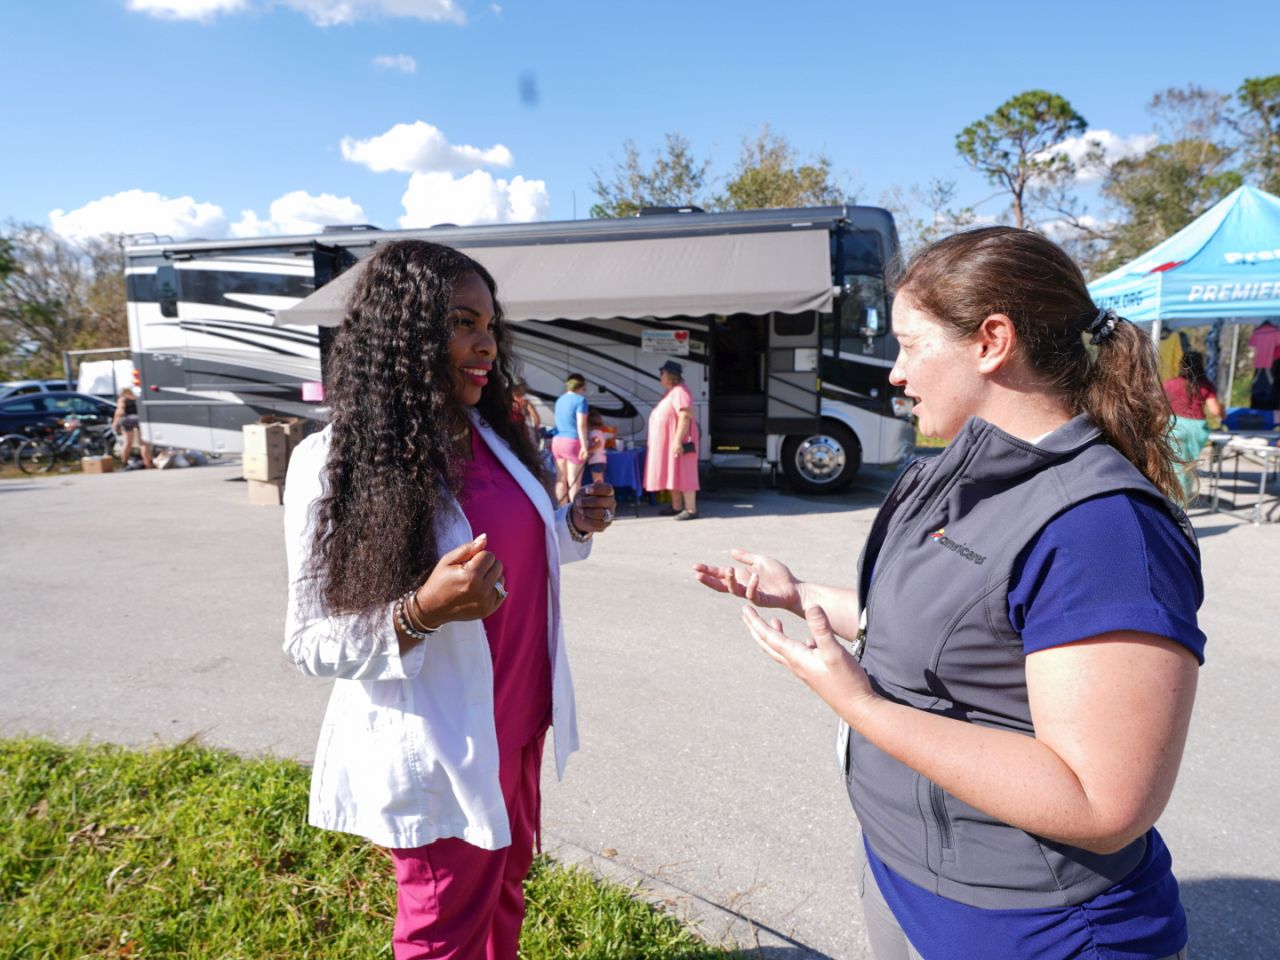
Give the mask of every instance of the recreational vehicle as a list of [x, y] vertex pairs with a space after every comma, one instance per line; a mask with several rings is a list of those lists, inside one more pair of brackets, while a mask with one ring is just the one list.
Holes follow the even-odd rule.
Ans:
[[889, 333], [885, 273], [898, 254], [896, 230], [888, 212], [869, 207], [828, 207], [725, 213], [665, 211], [632, 218], [390, 231], [335, 227], [313, 236], [148, 244], [126, 248], [132, 359], [140, 375], [142, 428], [153, 443], [225, 452], [239, 451], [241, 426], [268, 413], [325, 420], [324, 405], [306, 400], [323, 380], [324, 359], [362, 260], [382, 242], [404, 238], [429, 239], [464, 250], [492, 272], [524, 376], [536, 401], [552, 404], [570, 371], [588, 379], [588, 400], [624, 438], [643, 444], [648, 413], [662, 396], [657, 367], [670, 356], [680, 361], [695, 399], [704, 460], [749, 455], [783, 471], [802, 492], [833, 492], [846, 486], [861, 465], [895, 463], [912, 447], [911, 403], [887, 382], [897, 347]]

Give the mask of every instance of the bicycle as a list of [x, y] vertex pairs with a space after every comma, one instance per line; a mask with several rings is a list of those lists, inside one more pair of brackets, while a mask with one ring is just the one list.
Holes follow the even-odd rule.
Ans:
[[48, 473], [57, 461], [78, 462], [83, 456], [101, 456], [110, 455], [114, 444], [114, 438], [108, 428], [100, 428], [96, 431], [84, 425], [83, 420], [77, 417], [69, 417], [58, 422], [58, 426], [46, 428], [46, 436], [35, 439], [28, 439], [17, 447], [15, 457], [19, 469], [25, 474]]
[[15, 462], [17, 449], [31, 439], [28, 435], [19, 433], [0, 435], [0, 464]]

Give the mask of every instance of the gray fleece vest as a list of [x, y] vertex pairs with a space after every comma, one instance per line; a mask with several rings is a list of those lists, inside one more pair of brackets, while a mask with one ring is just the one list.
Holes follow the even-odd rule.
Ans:
[[[866, 646], [862, 662], [878, 692], [895, 701], [976, 724], [1033, 736], [1021, 639], [1008, 620], [1008, 585], [1017, 560], [1046, 523], [1072, 505], [1102, 494], [1129, 491], [1163, 503], [1194, 545], [1195, 536], [1184, 514], [1166, 499], [1081, 416], [1070, 421], [1036, 445], [1014, 438], [984, 421], [972, 417], [941, 456], [909, 465], [876, 517], [859, 563], [859, 594], [866, 619]], [[847, 788], [865, 834], [876, 854], [905, 879], [955, 901], [986, 908], [1027, 908], [1067, 906], [1083, 902], [1124, 878], [1140, 861], [1147, 843], [1143, 837], [1113, 854], [1096, 854], [1028, 834], [965, 804], [853, 732], [849, 740]], [[1096, 544], [1098, 563], [1106, 563], [1107, 543]]]

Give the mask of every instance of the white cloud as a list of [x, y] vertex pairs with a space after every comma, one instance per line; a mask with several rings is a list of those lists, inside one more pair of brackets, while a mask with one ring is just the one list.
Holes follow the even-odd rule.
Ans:
[[459, 172], [481, 166], [510, 166], [515, 161], [509, 149], [500, 144], [484, 149], [466, 145], [452, 145], [438, 128], [422, 121], [411, 124], [397, 124], [384, 134], [363, 140], [345, 136], [340, 143], [343, 159], [361, 164], [376, 172], [396, 171], [410, 173]]
[[1105, 172], [1104, 165], [1091, 162], [1093, 151], [1100, 151], [1106, 165], [1122, 159], [1140, 156], [1156, 145], [1158, 138], [1155, 134], [1134, 134], [1124, 138], [1107, 129], [1087, 130], [1082, 136], [1070, 138], [1045, 151], [1040, 157], [1044, 158], [1052, 154], [1065, 154], [1077, 167], [1077, 182], [1090, 182], [1100, 180]]
[[208, 21], [221, 14], [237, 12], [246, 8], [247, 0], [128, 0], [127, 10], [144, 13], [160, 19]]
[[359, 223], [365, 221], [365, 214], [361, 206], [348, 197], [339, 197], [329, 194], [311, 195], [304, 191], [298, 190], [281, 196], [270, 204], [268, 219], [260, 219], [254, 210], [242, 210], [241, 219], [229, 227], [232, 236], [245, 238], [262, 236], [307, 234], [318, 233], [326, 225]]
[[408, 74], [416, 73], [417, 63], [414, 57], [404, 54], [396, 55], [382, 55], [374, 58], [373, 63], [380, 68], [390, 70], [396, 70]]
[[1104, 231], [1114, 226], [1114, 221], [1102, 219], [1086, 214], [1081, 216], [1074, 222], [1061, 218], [1057, 218], [1036, 224], [1036, 228], [1046, 236], [1058, 243], [1079, 238], [1090, 230]]
[[48, 214], [53, 228], [60, 235], [76, 240], [108, 234], [137, 234], [152, 233], [180, 240], [318, 233], [324, 225], [363, 222], [366, 216], [361, 206], [350, 198], [324, 194], [314, 196], [300, 190], [285, 194], [271, 203], [267, 218], [261, 218], [252, 210], [243, 210], [240, 221], [229, 223], [222, 207], [216, 204], [196, 202], [192, 197], [168, 198], [156, 193], [133, 189], [93, 201], [73, 211], [53, 210]]
[[398, 219], [401, 228], [426, 227], [441, 223], [471, 224], [533, 221], [546, 218], [549, 206], [549, 198], [545, 182], [516, 176], [511, 181], [493, 178], [488, 172], [478, 170], [457, 179], [447, 172], [414, 173], [402, 200], [406, 213]]
[[406, 18], [432, 22], [465, 23], [465, 14], [454, 0], [276, 0], [287, 6], [304, 13], [318, 26], [326, 27], [351, 23], [366, 19], [387, 18]]
[[191, 197], [168, 198], [156, 193], [133, 189], [98, 199], [70, 212], [55, 208], [49, 215], [53, 229], [63, 236], [80, 239], [109, 233], [126, 234], [152, 233], [170, 236], [175, 239], [214, 238], [225, 236], [228, 226], [222, 207], [215, 204], [198, 202]]
[[[352, 23], [362, 20], [384, 18], [403, 18], [434, 22], [466, 23], [465, 13], [454, 0], [256, 0], [256, 5], [260, 10], [273, 5], [282, 5], [307, 15], [315, 25], [323, 27]], [[127, 0], [127, 9], [163, 19], [209, 21], [220, 15], [248, 10], [253, 0]]]

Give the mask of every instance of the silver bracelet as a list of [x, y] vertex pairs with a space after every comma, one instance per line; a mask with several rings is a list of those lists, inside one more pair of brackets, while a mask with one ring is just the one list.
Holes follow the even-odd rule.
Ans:
[[578, 543], [585, 543], [591, 540], [593, 533], [591, 532], [584, 533], [579, 530], [573, 522], [572, 513], [572, 505], [566, 516], [567, 524], [570, 534], [573, 540]]
[[440, 627], [430, 628], [419, 630], [413, 625], [407, 612], [406, 605], [415, 592], [411, 590], [395, 602], [393, 609], [396, 624], [404, 634], [415, 640], [425, 640], [431, 637], [439, 631]]

